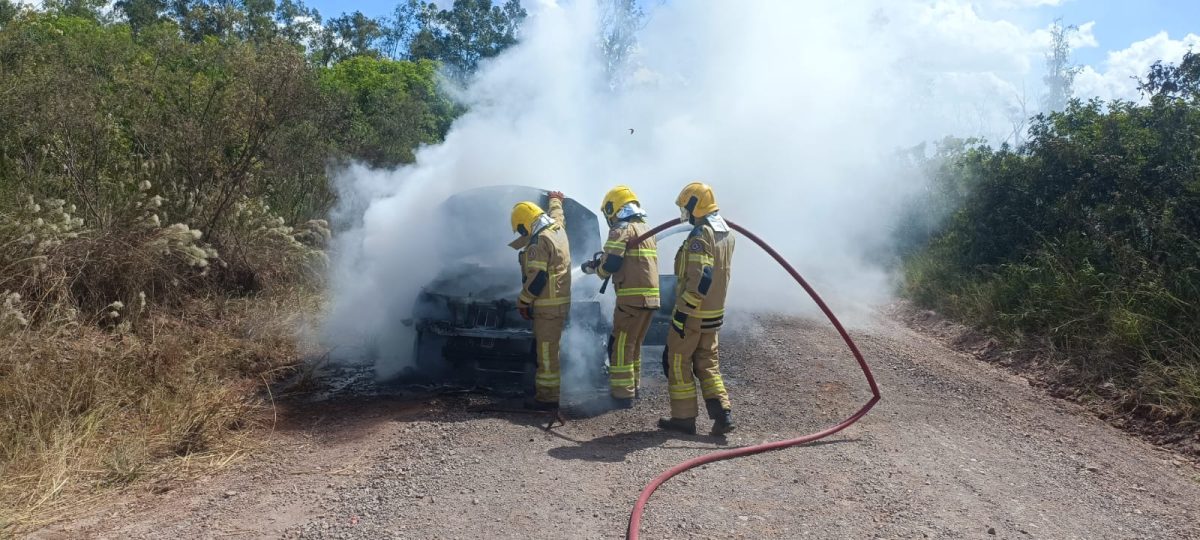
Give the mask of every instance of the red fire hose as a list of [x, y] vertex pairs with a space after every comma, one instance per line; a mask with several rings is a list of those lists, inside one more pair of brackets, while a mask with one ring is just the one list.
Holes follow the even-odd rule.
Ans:
[[[631, 513], [627, 535], [627, 540], [638, 540], [639, 528], [645, 506], [656, 489], [669, 479], [685, 471], [704, 464], [777, 450], [815, 441], [841, 431], [863, 417], [881, 398], [879, 389], [863, 356], [838, 319], [816, 292], [804, 279], [783, 257], [764, 241], [749, 231], [734, 223], [726, 220], [729, 226], [754, 242], [780, 264], [809, 295], [827, 317], [840, 334], [856, 360], [864, 375], [874, 396], [855, 413], [841, 422], [821, 431], [786, 440], [716, 452], [687, 460], [672, 467], [659, 475], [644, 487]], [[663, 224], [630, 242], [634, 246], [681, 222], [677, 219]]]

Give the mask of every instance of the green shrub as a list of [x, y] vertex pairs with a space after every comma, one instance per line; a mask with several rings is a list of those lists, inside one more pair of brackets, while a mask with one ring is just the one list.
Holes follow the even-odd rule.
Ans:
[[[1153, 94], [1148, 104], [1073, 102], [1065, 112], [1034, 118], [1029, 143], [1018, 149], [959, 145], [922, 164], [931, 184], [921, 208], [953, 208], [922, 243], [904, 254], [904, 294], [915, 301], [1012, 339], [1035, 338], [1071, 363], [1084, 384], [1112, 384], [1128, 393], [1132, 403], [1181, 421], [1195, 421], [1200, 407], [1197, 373], [1200, 369], [1200, 91], [1187, 81], [1145, 88]], [[1200, 73], [1200, 55], [1188, 55], [1182, 67]], [[1176, 80], [1185, 75], [1158, 72], [1158, 80]]]

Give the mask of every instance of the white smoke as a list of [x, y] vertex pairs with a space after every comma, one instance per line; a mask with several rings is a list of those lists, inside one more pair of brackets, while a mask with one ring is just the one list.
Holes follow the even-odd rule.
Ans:
[[[672, 2], [656, 9], [642, 32], [627, 84], [610, 91], [597, 52], [597, 8], [583, 0], [563, 5], [548, 2], [536, 7], [524, 26], [522, 42], [484, 66], [461, 97], [470, 111], [455, 123], [443, 144], [419, 149], [416, 163], [390, 172], [353, 167], [337, 175], [343, 201], [335, 218], [350, 228], [338, 238], [332, 309], [324, 334], [338, 355], [353, 355], [362, 343], [385, 341], [383, 355], [403, 359], [410, 348], [397, 321], [407, 316], [417, 291], [437, 273], [435, 209], [448, 195], [479, 186], [517, 184], [559, 190], [595, 209], [605, 191], [619, 182], [634, 187], [654, 224], [678, 216], [673, 199], [684, 184], [699, 179], [714, 186], [723, 215], [768, 239], [824, 294], [836, 310], [850, 311], [886, 301], [892, 293], [886, 270], [864, 262], [864, 249], [887, 238], [898, 202], [913, 184], [888, 165], [895, 149], [950, 134], [974, 135], [1006, 132], [1013, 72], [1030, 66], [985, 54], [973, 65], [968, 42], [932, 47], [947, 21], [921, 2]], [[776, 265], [743, 238], [739, 243], [729, 307], [812, 314], [813, 305]], [[509, 230], [508, 222], [476, 222], [466, 215], [455, 217], [482, 231]], [[666, 268], [681, 238], [677, 236], [659, 246]], [[978, 22], [973, 12], [955, 14], [954, 25]], [[599, 282], [577, 279], [576, 290], [594, 291]]]

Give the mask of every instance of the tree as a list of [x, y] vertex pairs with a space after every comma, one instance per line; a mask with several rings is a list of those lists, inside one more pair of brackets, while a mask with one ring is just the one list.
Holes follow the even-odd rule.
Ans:
[[601, 27], [599, 48], [610, 84], [614, 86], [619, 82], [620, 75], [626, 66], [626, 60], [637, 46], [637, 32], [643, 28], [645, 23], [645, 13], [637, 0], [605, 0], [601, 7]]
[[440, 10], [434, 2], [421, 5], [415, 14], [417, 30], [415, 34], [409, 39], [407, 55], [409, 59], [414, 60], [424, 59], [435, 60], [439, 59], [441, 55], [440, 49], [441, 45], [438, 37], [440, 32], [435, 26], [438, 22]]
[[290, 42], [303, 45], [307, 48], [316, 45], [317, 39], [321, 33], [321, 16], [315, 8], [308, 8], [303, 2], [294, 0], [283, 0], [277, 4], [275, 12], [275, 20], [278, 25], [278, 35]]
[[167, 5], [165, 0], [119, 0], [113, 5], [125, 18], [134, 34], [138, 34], [144, 28], [164, 20], [163, 13], [166, 9]]
[[411, 45], [414, 39], [424, 26], [426, 17], [422, 16], [427, 7], [418, 0], [406, 0], [396, 6], [391, 17], [382, 21], [383, 31], [383, 43], [380, 51], [385, 57], [395, 59], [409, 59], [411, 51]]
[[1163, 65], [1161, 61], [1154, 62], [1145, 80], [1139, 80], [1139, 89], [1143, 94], [1147, 94], [1153, 97], [1168, 97], [1190, 99], [1200, 101], [1200, 53], [1189, 51], [1184, 56], [1179, 66], [1172, 64]]
[[435, 143], [443, 138], [457, 110], [449, 99], [438, 91], [436, 63], [430, 60], [412, 61], [398, 61], [367, 56], [357, 56], [342, 61], [323, 71], [320, 78], [321, 88], [335, 108], [333, 131], [343, 158], [361, 159], [376, 167], [392, 167], [415, 160], [414, 150], [420, 145]]
[[274, 0], [241, 0], [241, 7], [244, 13], [244, 18], [241, 33], [244, 37], [256, 42], [262, 42], [272, 38], [279, 33], [274, 16], [276, 9], [276, 4]]
[[1046, 112], [1061, 111], [1065, 109], [1069, 101], [1073, 96], [1073, 85], [1075, 77], [1082, 69], [1078, 66], [1072, 65], [1070, 55], [1071, 51], [1070, 38], [1078, 29], [1076, 25], [1063, 26], [1060, 18], [1051, 27], [1052, 44], [1046, 55], [1047, 74], [1043, 77], [1047, 90], [1043, 105]]
[[1022, 85], [1021, 94], [1014, 93], [1013, 102], [1005, 109], [1011, 126], [1011, 131], [1005, 142], [1009, 142], [1015, 147], [1020, 147], [1025, 141], [1030, 115], [1028, 99], [1024, 85]]
[[209, 36], [226, 37], [233, 36], [237, 20], [241, 17], [241, 13], [232, 2], [224, 1], [211, 2], [204, 0], [171, 0], [170, 13], [179, 25], [185, 37], [190, 41], [198, 42]]
[[278, 35], [280, 26], [275, 19], [277, 9], [276, 0], [171, 0], [169, 11], [189, 40], [198, 41], [210, 36], [225, 38], [238, 38], [260, 43], [264, 42]]
[[15, 18], [19, 11], [19, 7], [9, 0], [0, 0], [0, 27], [11, 21]]
[[101, 17], [101, 10], [109, 3], [105, 0], [45, 0], [44, 5], [47, 10], [69, 16], [83, 18], [93, 20], [99, 20]]
[[423, 27], [413, 39], [410, 56], [415, 59], [427, 58], [442, 61], [451, 77], [461, 82], [473, 74], [483, 59], [494, 57], [508, 47], [516, 43], [520, 27], [527, 14], [518, 0], [508, 0], [501, 6], [494, 5], [491, 0], [456, 0], [450, 10], [437, 10], [434, 4], [427, 4], [419, 17]]
[[378, 56], [379, 52], [376, 45], [384, 36], [380, 21], [366, 16], [360, 10], [329, 20], [325, 25], [319, 41], [320, 45], [317, 52], [318, 64], [329, 65], [339, 61], [358, 56]]

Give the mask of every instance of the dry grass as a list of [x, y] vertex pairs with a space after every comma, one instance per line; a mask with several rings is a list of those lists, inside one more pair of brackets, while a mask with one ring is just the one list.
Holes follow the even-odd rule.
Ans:
[[37, 202], [30, 198], [0, 215], [0, 533], [37, 525], [108, 490], [146, 479], [186, 473], [224, 463], [241, 448], [237, 437], [267, 406], [258, 394], [271, 378], [298, 361], [302, 353], [296, 334], [305, 326], [301, 318], [316, 312], [315, 294], [289, 284], [313, 282], [325, 255], [301, 240], [327, 240], [321, 221], [297, 230], [284, 225], [263, 206], [239, 210], [242, 226], [231, 229], [229, 257], [202, 241], [203, 234], [183, 224], [163, 225], [156, 214], [159, 203], [146, 182], [133, 193], [125, 219], [105, 228], [90, 228], [64, 200]]
[[311, 221], [298, 228], [289, 227], [264, 204], [248, 200], [237, 203], [231, 213], [235, 221], [220, 242], [206, 243], [203, 233], [183, 223], [165, 224], [159, 213], [163, 200], [145, 180], [108, 208], [113, 218], [96, 225], [85, 222], [76, 206], [55, 198], [38, 202], [31, 197], [0, 208], [0, 535], [38, 525], [109, 490], [141, 481], [222, 465], [244, 448], [238, 439], [270, 403], [260, 395], [270, 381], [298, 362], [304, 352], [297, 336], [317, 307], [317, 295], [308, 288], [321, 275], [326, 255], [319, 248], [330, 236], [324, 221]]
[[7, 337], [0, 349], [0, 479], [0, 526], [14, 530], [40, 524], [104, 491], [143, 480], [174, 476], [223, 464], [245, 447], [238, 435], [263, 417], [269, 423], [270, 400], [261, 393], [265, 383], [293, 366], [304, 352], [295, 337], [305, 318], [316, 311], [315, 295], [296, 290], [253, 298], [199, 298], [190, 301], [174, 314], [148, 316], [137, 332], [117, 333], [90, 326], [22, 331]]

